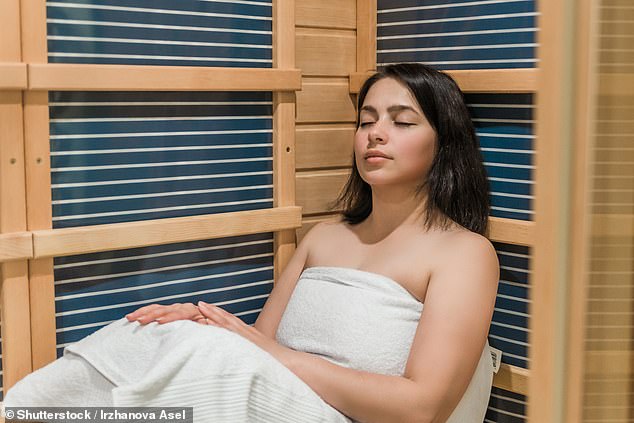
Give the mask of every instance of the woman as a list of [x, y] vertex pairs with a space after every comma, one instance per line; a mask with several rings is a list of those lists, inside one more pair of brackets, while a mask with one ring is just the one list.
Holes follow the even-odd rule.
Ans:
[[[202, 303], [146, 306], [127, 316], [128, 321], [154, 327], [185, 320], [223, 328], [263, 350], [293, 373], [279, 383], [285, 385], [298, 378], [338, 413], [322, 412], [316, 421], [345, 421], [343, 415], [360, 422], [482, 422], [491, 386], [492, 370], [486, 339], [494, 305], [498, 278], [498, 264], [494, 249], [485, 237], [488, 217], [487, 183], [474, 131], [461, 93], [451, 77], [420, 64], [390, 65], [366, 81], [359, 94], [358, 124], [354, 142], [354, 160], [351, 175], [338, 203], [343, 209], [342, 220], [317, 224], [304, 238], [277, 282], [253, 328], [216, 306]], [[99, 363], [99, 355], [74, 351], [109, 379], [117, 378], [116, 371]], [[293, 405], [286, 401], [279, 411], [292, 413]], [[208, 354], [209, 363], [214, 361], [216, 352]], [[157, 378], [145, 384], [155, 387]], [[6, 402], [11, 405], [11, 391]]]

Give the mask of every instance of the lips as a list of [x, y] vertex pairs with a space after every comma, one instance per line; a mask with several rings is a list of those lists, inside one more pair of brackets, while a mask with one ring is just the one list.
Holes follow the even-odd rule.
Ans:
[[364, 159], [377, 158], [391, 159], [391, 157], [380, 151], [376, 150], [370, 150], [365, 153], [364, 158]]

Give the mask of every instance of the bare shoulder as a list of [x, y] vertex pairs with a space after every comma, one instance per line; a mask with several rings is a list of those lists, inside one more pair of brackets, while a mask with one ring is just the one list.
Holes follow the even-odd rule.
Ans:
[[320, 222], [313, 226], [300, 242], [301, 247], [306, 249], [307, 255], [306, 267], [334, 263], [331, 254], [338, 250], [337, 246], [340, 246], [350, 241], [352, 233], [348, 225], [338, 217]]

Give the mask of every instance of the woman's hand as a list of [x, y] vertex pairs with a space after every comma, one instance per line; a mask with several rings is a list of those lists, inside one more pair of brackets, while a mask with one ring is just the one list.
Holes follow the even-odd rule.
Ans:
[[177, 303], [169, 305], [164, 305], [152, 304], [141, 308], [125, 316], [131, 322], [136, 321], [144, 325], [155, 321], [161, 324], [167, 323], [179, 320], [190, 320], [205, 323], [205, 316], [200, 313], [198, 307], [191, 303]]
[[276, 358], [280, 362], [288, 367], [288, 360], [290, 360], [294, 351], [281, 345], [255, 328], [245, 323], [239, 318], [217, 306], [200, 301], [197, 305], [199, 310], [207, 324], [227, 329], [247, 339]]

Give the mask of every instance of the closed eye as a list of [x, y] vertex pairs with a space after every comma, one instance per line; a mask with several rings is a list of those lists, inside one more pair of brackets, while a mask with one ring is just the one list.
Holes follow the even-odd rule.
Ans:
[[359, 127], [366, 127], [373, 124], [375, 122], [371, 121], [366, 121], [364, 122], [360, 122]]
[[407, 127], [415, 125], [415, 123], [407, 122], [396, 121], [393, 123], [397, 126], [400, 126]]

